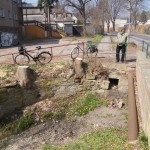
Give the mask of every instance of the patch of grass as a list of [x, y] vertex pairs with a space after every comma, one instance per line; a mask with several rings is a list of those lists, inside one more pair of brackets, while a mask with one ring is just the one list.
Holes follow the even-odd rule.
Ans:
[[32, 116], [32, 113], [29, 113], [25, 116], [19, 117], [18, 119], [11, 121], [10, 119], [8, 123], [8, 121], [1, 123], [0, 128], [0, 139], [11, 136], [11, 135], [16, 134], [27, 129], [32, 125], [35, 123], [35, 122]]
[[127, 140], [127, 132], [125, 129], [121, 129], [107, 128], [109, 129], [105, 129], [98, 131], [97, 131], [83, 135], [83, 136], [77, 139], [76, 140], [64, 145], [58, 146], [53, 146], [55, 145], [50, 146], [46, 145], [41, 149], [44, 150], [120, 150], [124, 149], [129, 150], [133, 150], [133, 146], [126, 144]]
[[19, 119], [17, 125], [18, 123], [18, 131], [22, 131], [28, 128], [32, 125], [34, 124], [34, 120], [32, 114], [33, 113], [31, 113], [27, 114], [27, 115], [20, 118]]
[[90, 111], [94, 110], [97, 107], [104, 106], [108, 106], [108, 102], [99, 98], [98, 96], [90, 93], [88, 94], [87, 94], [83, 97], [79, 99], [78, 97], [72, 104], [71, 102], [70, 108], [72, 111], [71, 116], [81, 116], [85, 115]]
[[103, 36], [99, 34], [97, 35], [95, 35], [94, 39], [92, 44], [97, 45], [98, 45], [98, 41], [99, 42], [102, 40]]
[[12, 72], [16, 71], [17, 67], [18, 66], [12, 65], [2, 65], [1, 67], [0, 65], [0, 69], [6, 72]]
[[99, 34], [97, 34], [96, 36], [95, 34], [93, 41], [89, 44], [94, 45], [96, 45], [97, 46], [101, 40], [102, 40], [103, 36]]
[[143, 131], [139, 133], [139, 143], [140, 147], [144, 150], [149, 150], [150, 147], [148, 145], [148, 139], [144, 132], [145, 131]]
[[14, 65], [2, 65], [1, 67], [0, 65], [0, 69], [4, 74], [4, 76], [0, 78], [3, 78], [1, 79], [6, 80], [7, 78], [7, 81], [10, 76], [10, 73], [15, 73], [17, 69], [18, 68]]
[[60, 120], [64, 118], [66, 116], [64, 111], [62, 109], [62, 111], [55, 113], [57, 112], [47, 112], [42, 116], [44, 117], [42, 117], [44, 121], [48, 120], [49, 119]]
[[53, 79], [51, 80], [45, 80], [41, 82], [40, 86], [45, 89], [51, 87], [49, 86], [55, 85], [63, 81], [61, 80], [63, 79]]

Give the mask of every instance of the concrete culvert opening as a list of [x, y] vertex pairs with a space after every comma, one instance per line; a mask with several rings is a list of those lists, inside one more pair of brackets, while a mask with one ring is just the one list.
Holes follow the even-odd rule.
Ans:
[[110, 84], [109, 85], [109, 89], [114, 89], [118, 87], [119, 79], [113, 78], [109, 78]]

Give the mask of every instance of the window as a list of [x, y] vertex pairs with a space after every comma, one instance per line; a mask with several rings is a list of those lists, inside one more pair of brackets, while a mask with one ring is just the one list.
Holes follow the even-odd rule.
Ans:
[[16, 14], [14, 14], [14, 19], [17, 20], [18, 20], [18, 15]]
[[12, 18], [10, 10], [8, 10], [8, 16], [10, 20]]
[[4, 10], [3, 8], [0, 8], [0, 17], [5, 17]]

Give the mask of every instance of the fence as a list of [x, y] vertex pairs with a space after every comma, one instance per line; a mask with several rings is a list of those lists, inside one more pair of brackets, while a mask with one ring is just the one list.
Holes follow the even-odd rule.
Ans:
[[[85, 54], [87, 42], [77, 42], [79, 43], [66, 44], [62, 45], [58, 45], [47, 47], [43, 47], [39, 50], [35, 49], [36, 48], [32, 49], [26, 51], [29, 52], [30, 54], [30, 52], [34, 54], [39, 52], [40, 51], [48, 51], [52, 54], [53, 58], [58, 58], [59, 56], [61, 61], [63, 57], [68, 56], [70, 56], [66, 58], [66, 59], [70, 58], [71, 60], [71, 50], [77, 46], [77, 45], [81, 45], [80, 46], [82, 50], [81, 52], [80, 50], [80, 57], [85, 58], [86, 56]], [[0, 55], [0, 64], [15, 64], [15, 57], [20, 53], [18, 52], [13, 52], [15, 53], [11, 53]], [[98, 54], [98, 58], [102, 58], [111, 56], [114, 60], [115, 59], [116, 51], [114, 50], [112, 50], [111, 45], [110, 48], [106, 50], [101, 49], [101, 47], [99, 47]], [[113, 43], [109, 42], [97, 42], [105, 45], [104, 46], [104, 47], [108, 45], [110, 45]], [[93, 43], [96, 45], [98, 45], [95, 42]], [[127, 55], [125, 52], [125, 56]], [[144, 50], [144, 48], [141, 49]], [[148, 47], [147, 50], [148, 52]], [[129, 55], [129, 52], [128, 53]], [[126, 60], [126, 57], [125, 58]]]
[[142, 43], [142, 51], [145, 51], [146, 53], [146, 58], [149, 58], [150, 56], [150, 51], [149, 50], [150, 44], [149, 44], [144, 41]]

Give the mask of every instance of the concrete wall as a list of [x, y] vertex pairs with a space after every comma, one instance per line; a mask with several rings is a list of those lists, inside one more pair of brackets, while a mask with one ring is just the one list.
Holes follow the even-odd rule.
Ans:
[[[47, 34], [45, 33], [48, 31], [46, 31], [40, 27], [39, 27], [35, 25], [26, 25], [25, 28], [25, 36], [29, 37], [30, 38], [45, 38]], [[52, 34], [52, 37], [58, 38], [62, 38], [62, 36], [59, 32], [55, 31], [51, 31], [53, 32], [49, 34]]]
[[72, 25], [65, 25], [64, 31], [68, 34], [71, 35], [73, 35], [73, 29]]
[[146, 59], [146, 55], [145, 52], [139, 51], [137, 53], [136, 75], [137, 77], [138, 91], [139, 97], [141, 110], [142, 120], [142, 122], [143, 128], [145, 132], [148, 137], [149, 141], [149, 146], [150, 144], [150, 59]]

